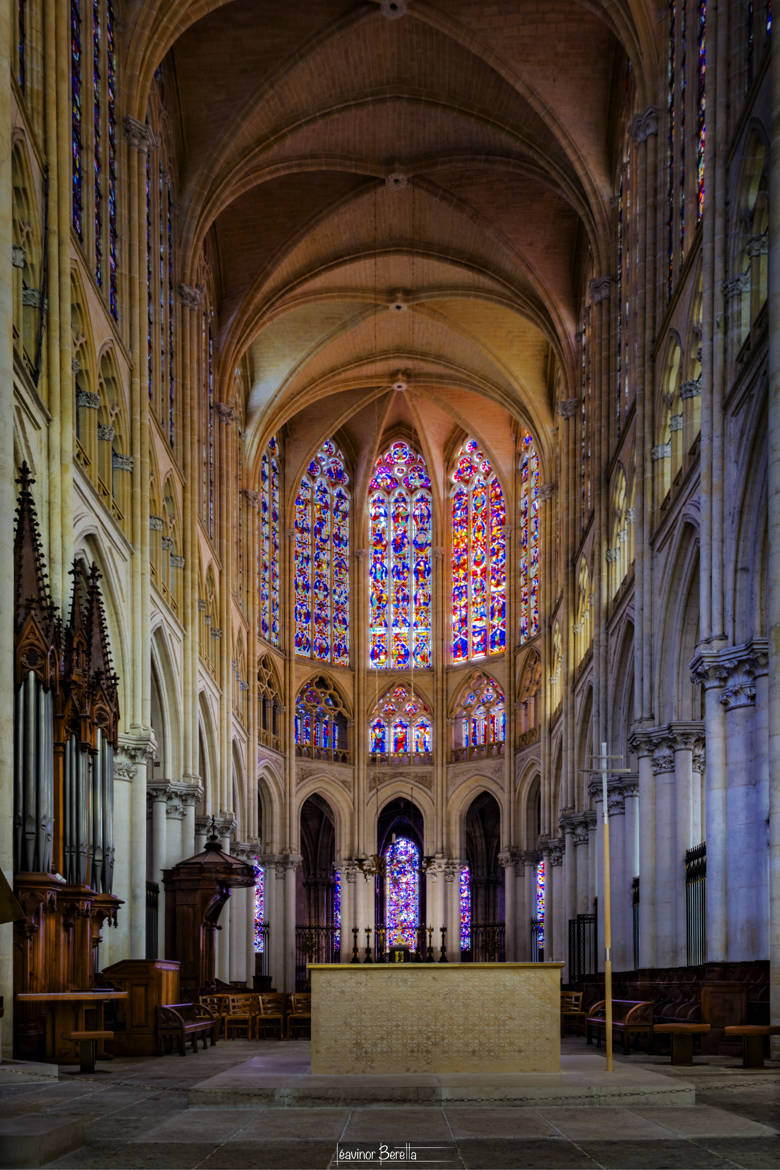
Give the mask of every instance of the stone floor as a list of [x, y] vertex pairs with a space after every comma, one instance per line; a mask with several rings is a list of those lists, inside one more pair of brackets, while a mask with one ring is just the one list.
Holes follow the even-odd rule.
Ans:
[[[520, 1107], [495, 1103], [310, 1107], [192, 1107], [187, 1094], [198, 1084], [251, 1059], [268, 1055], [276, 1067], [299, 1068], [308, 1058], [308, 1043], [236, 1040], [187, 1056], [101, 1062], [93, 1075], [63, 1068], [57, 1081], [25, 1083], [12, 1075], [0, 1079], [0, 1111], [5, 1118], [29, 1118], [31, 1130], [39, 1118], [83, 1121], [85, 1144], [45, 1165], [58, 1167], [175, 1170], [190, 1168], [249, 1168], [276, 1170], [338, 1167], [337, 1144], [365, 1147], [382, 1142], [411, 1158], [410, 1142], [418, 1165], [435, 1164], [440, 1168], [599, 1168], [638, 1170], [745, 1168], [751, 1170], [780, 1170], [780, 1064], [761, 1070], [743, 1070], [734, 1059], [700, 1060], [692, 1068], [672, 1069], [667, 1058], [632, 1055], [625, 1063], [696, 1083], [696, 1105], [684, 1107]], [[582, 1053], [581, 1039], [566, 1040], [563, 1053]], [[616, 1066], [623, 1070], [624, 1059], [616, 1055]]]

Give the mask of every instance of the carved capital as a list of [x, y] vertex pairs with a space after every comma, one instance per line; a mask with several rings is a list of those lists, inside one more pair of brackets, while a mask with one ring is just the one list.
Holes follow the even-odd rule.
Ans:
[[258, 509], [260, 498], [260, 492], [248, 489], [243, 492], [248, 505], [254, 509]]
[[116, 452], [112, 452], [112, 469], [121, 471], [134, 472], [134, 456], [123, 454]]
[[551, 483], [546, 483], [539, 486], [537, 494], [539, 501], [546, 501], [551, 499], [554, 493], [554, 485]]
[[701, 396], [701, 378], [694, 380], [689, 380], [682, 383], [680, 387], [680, 393], [682, 400], [686, 400]]
[[575, 416], [580, 404], [579, 399], [573, 398], [559, 401], [557, 409], [561, 417], [565, 419], [570, 419]]
[[226, 403], [216, 402], [215, 409], [220, 421], [227, 425], [236, 422], [238, 418], [237, 412], [233, 406]]
[[12, 266], [19, 269], [23, 269], [25, 267], [26, 259], [26, 254], [23, 246], [14, 244], [12, 247]]
[[115, 427], [105, 424], [99, 423], [97, 429], [97, 436], [100, 441], [113, 442], [115, 435]]
[[658, 110], [654, 107], [650, 106], [634, 117], [630, 124], [629, 130], [631, 137], [634, 142], [639, 143], [646, 141], [649, 137], [656, 134], [658, 130]]
[[749, 287], [749, 274], [743, 273], [724, 281], [721, 286], [722, 291], [724, 298], [728, 301], [743, 294]]
[[76, 405], [83, 408], [99, 410], [101, 403], [99, 394], [81, 389], [77, 389], [76, 394]]
[[613, 279], [609, 276], [603, 277], [591, 280], [589, 284], [589, 293], [591, 301], [594, 305], [599, 304], [609, 297], [613, 283]]
[[149, 519], [149, 526], [151, 531], [164, 531], [164, 518], [162, 517], [150, 514]]
[[198, 286], [191, 286], [183, 282], [178, 284], [177, 290], [179, 301], [184, 308], [192, 310], [196, 310], [201, 307], [203, 300], [203, 290]]
[[131, 116], [127, 115], [124, 120], [124, 127], [126, 139], [130, 148], [146, 153], [157, 145], [157, 140], [149, 125]]

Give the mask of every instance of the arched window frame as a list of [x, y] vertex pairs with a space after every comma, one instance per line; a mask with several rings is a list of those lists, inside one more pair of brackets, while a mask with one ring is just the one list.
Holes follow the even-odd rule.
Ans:
[[368, 724], [369, 754], [374, 760], [391, 759], [396, 760], [400, 757], [414, 758], [416, 762], [430, 759], [432, 754], [432, 714], [426, 703], [405, 684], [398, 684], [390, 689], [375, 705], [370, 715]]
[[517, 744], [519, 748], [536, 741], [538, 738], [541, 715], [540, 701], [542, 678], [541, 656], [536, 650], [530, 650], [526, 656], [521, 669], [517, 695], [516, 728]]
[[591, 595], [590, 574], [586, 557], [581, 555], [577, 571], [577, 586], [576, 619], [573, 627], [575, 651], [575, 665], [580, 666], [591, 643]]
[[506, 731], [506, 706], [504, 694], [495, 679], [482, 672], [477, 672], [463, 688], [456, 706], [453, 721], [453, 761], [481, 758], [503, 754]]
[[397, 837], [389, 843], [384, 852], [385, 870], [385, 923], [387, 948], [402, 946], [412, 951], [417, 950], [420, 921], [420, 850], [414, 841], [407, 837]]
[[349, 729], [352, 721], [337, 688], [323, 675], [302, 685], [296, 700], [295, 730], [296, 755], [310, 758], [349, 763], [350, 757]]
[[262, 655], [258, 662], [257, 671], [257, 701], [258, 705], [257, 734], [259, 744], [277, 751], [281, 750], [281, 717], [283, 709], [280, 697], [281, 691], [277, 673], [269, 655]]
[[301, 479], [295, 501], [295, 653], [324, 662], [349, 666], [350, 582], [349, 562], [351, 495], [343, 453], [331, 438], [322, 444]]
[[524, 429], [521, 433], [519, 496], [520, 494], [520, 552], [518, 570], [520, 593], [519, 601], [520, 635], [519, 641], [521, 645], [539, 634], [540, 568], [540, 534], [539, 491], [541, 484], [541, 465], [535, 440], [532, 434]]
[[371, 560], [369, 570], [369, 666], [376, 668], [426, 668], [431, 666], [432, 622], [431, 593], [432, 499], [430, 480], [424, 458], [404, 440], [395, 440], [377, 459], [369, 489], [369, 535]]
[[281, 461], [280, 445], [276, 436], [271, 436], [261, 459], [260, 476], [260, 494], [258, 503], [257, 556], [258, 636], [278, 647], [280, 630], [279, 608], [280, 592], [279, 563], [280, 546], [279, 541], [280, 523]]
[[481, 659], [504, 652], [506, 645], [506, 510], [504, 493], [491, 464], [474, 438], [467, 438], [459, 450], [451, 477], [452, 603], [451, 609], [452, 657], [455, 663]]

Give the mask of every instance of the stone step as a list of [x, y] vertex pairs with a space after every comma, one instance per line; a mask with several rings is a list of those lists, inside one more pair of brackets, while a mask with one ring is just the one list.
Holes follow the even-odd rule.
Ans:
[[0, 1119], [0, 1168], [14, 1168], [39, 1167], [84, 1144], [84, 1119], [25, 1115]]

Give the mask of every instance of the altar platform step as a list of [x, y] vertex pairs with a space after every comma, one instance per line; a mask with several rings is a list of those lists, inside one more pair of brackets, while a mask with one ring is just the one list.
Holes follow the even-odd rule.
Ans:
[[606, 1073], [604, 1058], [591, 1053], [562, 1055], [560, 1073], [538, 1073], [480, 1074], [472, 1073], [314, 1076], [309, 1072], [307, 1043], [281, 1046], [191, 1086], [188, 1096], [189, 1106], [201, 1108], [236, 1108], [408, 1104], [434, 1106], [483, 1103], [528, 1107], [555, 1106], [687, 1107], [695, 1104], [695, 1083], [616, 1061], [613, 1073]]

